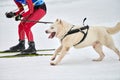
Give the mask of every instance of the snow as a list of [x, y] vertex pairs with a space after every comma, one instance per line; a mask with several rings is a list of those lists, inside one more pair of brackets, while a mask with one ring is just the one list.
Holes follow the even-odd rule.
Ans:
[[[98, 57], [98, 56], [96, 52], [91, 48], [93, 47], [85, 47], [87, 48], [77, 49], [71, 48], [71, 49], [62, 61], [61, 63], [56, 66], [50, 66], [50, 58], [51, 56], [28, 57], [24, 58], [0, 58], [0, 80], [68, 80], [98, 80], [120, 80], [120, 61], [118, 61], [118, 56], [112, 51], [105, 47], [103, 47], [103, 50], [105, 54], [106, 55], [104, 60], [100, 62], [94, 62], [91, 60]], [[47, 14], [42, 20], [43, 21], [55, 21], [55, 19], [59, 18], [74, 24], [78, 25], [78, 24], [82, 25], [82, 22], [83, 18], [87, 17], [87, 19], [86, 24], [91, 25], [99, 25], [111, 27], [115, 25], [116, 23], [120, 21], [120, 4], [119, 6], [120, 0], [91, 0], [93, 1], [87, 0], [45, 0], [48, 9]], [[8, 19], [4, 16], [5, 12], [10, 11], [16, 9], [16, 7], [12, 0], [1, 0], [0, 8], [0, 46], [0, 50], [4, 50], [7, 49], [13, 45], [17, 44], [18, 40], [17, 29], [17, 25], [19, 24], [19, 20], [18, 22], [14, 21], [14, 19]], [[59, 42], [57, 38], [51, 39], [53, 40], [48, 39], [48, 35], [43, 32], [51, 25], [49, 24], [36, 24], [32, 29], [33, 31], [36, 44], [36, 48], [39, 49], [56, 48], [59, 46]], [[120, 32], [112, 36], [115, 44], [118, 49], [120, 50]], [[1, 57], [4, 54], [0, 54]], [[26, 46], [27, 48], [27, 43]], [[38, 52], [41, 53], [43, 52]], [[52, 53], [54, 52], [49, 52]]]

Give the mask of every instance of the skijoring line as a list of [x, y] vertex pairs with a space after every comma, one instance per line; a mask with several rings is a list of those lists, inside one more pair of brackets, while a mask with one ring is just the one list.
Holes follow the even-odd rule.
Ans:
[[27, 22], [33, 22], [46, 24], [53, 24], [53, 22], [42, 21], [32, 20], [24, 20], [20, 19], [20, 21]]

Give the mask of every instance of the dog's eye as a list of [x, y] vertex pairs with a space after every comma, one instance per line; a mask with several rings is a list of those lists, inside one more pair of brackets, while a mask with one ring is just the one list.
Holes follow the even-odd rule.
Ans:
[[54, 27], [51, 27], [51, 29], [54, 29]]

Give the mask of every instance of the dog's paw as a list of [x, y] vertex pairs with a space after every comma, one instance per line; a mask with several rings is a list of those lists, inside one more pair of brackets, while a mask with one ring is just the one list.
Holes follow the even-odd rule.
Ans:
[[55, 60], [55, 57], [53, 57], [52, 56], [51, 61]]
[[93, 59], [93, 61], [102, 61], [104, 57], [100, 57], [96, 59]]
[[55, 66], [56, 64], [57, 63], [51, 62], [50, 65]]
[[94, 59], [91, 61], [103, 61], [100, 59]]

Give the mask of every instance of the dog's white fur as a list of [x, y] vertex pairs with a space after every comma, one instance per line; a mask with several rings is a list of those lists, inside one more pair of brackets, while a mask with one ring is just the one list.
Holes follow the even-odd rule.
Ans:
[[[99, 58], [95, 59], [92, 60], [95, 61], [99, 61], [103, 60], [104, 56], [105, 56], [102, 50], [102, 47], [103, 45], [109, 48], [110, 49], [112, 49], [118, 56], [120, 61], [120, 52], [115, 46], [112, 39], [111, 35], [116, 33], [120, 31], [120, 22], [114, 27], [107, 27], [99, 26], [99, 27], [97, 26], [93, 27], [93, 26], [91, 27], [90, 25], [89, 29], [88, 34], [84, 41], [81, 43], [73, 47], [78, 48], [82, 48], [88, 46], [93, 46], [94, 50], [99, 54]], [[52, 60], [50, 64], [53, 65], [55, 65], [59, 63], [65, 55], [70, 48], [77, 43], [83, 38], [83, 33], [80, 32], [72, 34], [67, 36], [61, 41], [61, 40], [64, 36], [71, 28], [73, 25], [62, 20], [58, 19], [51, 25], [51, 27], [45, 31], [47, 32], [45, 33], [51, 33], [49, 34], [55, 33], [55, 36], [60, 39], [61, 44], [59, 48], [57, 48], [53, 55], [51, 59]], [[74, 29], [76, 28], [80, 28], [82, 26], [75, 26]], [[59, 52], [60, 54], [56, 60], [56, 57]], [[49, 38], [51, 38], [54, 36], [50, 35], [53, 36]]]

